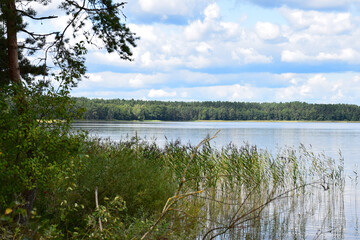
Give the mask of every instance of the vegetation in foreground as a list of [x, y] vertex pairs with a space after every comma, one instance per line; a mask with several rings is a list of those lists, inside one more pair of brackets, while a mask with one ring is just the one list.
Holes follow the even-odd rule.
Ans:
[[[268, 237], [282, 239], [296, 235], [306, 234], [306, 220], [316, 213], [317, 205], [309, 206], [303, 203], [318, 198], [318, 194], [332, 194], [340, 198], [344, 180], [342, 160], [337, 162], [320, 155], [314, 155], [303, 147], [298, 150], [286, 149], [277, 156], [273, 156], [252, 146], [245, 145], [240, 147], [229, 145], [220, 150], [213, 149], [210, 144], [210, 139], [206, 139], [197, 146], [183, 145], [178, 142], [171, 142], [161, 149], [154, 143], [150, 143], [134, 138], [119, 142], [87, 139], [85, 135], [68, 134], [56, 140], [52, 138], [43, 141], [55, 141], [53, 146], [43, 150], [43, 155], [60, 159], [58, 164], [48, 164], [39, 168], [33, 164], [42, 164], [34, 159], [32, 163], [25, 167], [29, 172], [19, 172], [18, 165], [10, 160], [14, 157], [10, 153], [19, 146], [8, 146], [2, 141], [0, 181], [5, 184], [1, 186], [0, 219], [0, 239], [202, 239], [212, 239], [217, 236], [229, 239], [260, 239]], [[26, 204], [19, 193], [36, 188], [36, 195], [27, 224], [21, 224], [22, 214], [26, 215]], [[337, 210], [332, 204], [323, 206], [323, 212], [331, 211], [335, 218]], [[340, 236], [343, 232], [332, 229], [332, 233]], [[319, 222], [319, 230], [329, 230], [330, 226], [321, 227]], [[36, 173], [31, 172], [35, 169], [42, 170]], [[45, 144], [36, 146], [49, 146]]]
[[229, 102], [175, 102], [153, 101], [110, 99], [108, 100], [100, 99], [74, 98], [77, 107], [85, 109], [84, 116], [84, 120], [151, 120], [174, 121], [214, 120], [252, 120], [295, 121], [360, 121], [360, 107], [356, 105], [344, 104], [310, 104], [302, 102], [276, 103]]

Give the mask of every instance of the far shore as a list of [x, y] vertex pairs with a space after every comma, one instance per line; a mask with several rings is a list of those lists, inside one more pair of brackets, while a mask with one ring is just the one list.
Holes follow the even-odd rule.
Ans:
[[75, 122], [109, 122], [138, 123], [162, 122], [166, 123], [167, 122], [257, 122], [262, 123], [260, 122], [267, 123], [265, 122], [284, 123], [360, 123], [360, 121], [333, 121], [325, 120], [327, 121], [305, 120], [202, 120], [182, 121], [177, 121], [151, 120], [119, 120], [113, 119], [115, 120], [75, 120]]

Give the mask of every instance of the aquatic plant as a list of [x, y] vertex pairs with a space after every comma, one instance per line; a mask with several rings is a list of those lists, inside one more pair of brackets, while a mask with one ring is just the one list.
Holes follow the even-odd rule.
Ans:
[[198, 146], [184, 145], [178, 141], [168, 142], [163, 149], [153, 142], [148, 142], [136, 137], [117, 142], [100, 139], [89, 139], [78, 143], [78, 150], [67, 157], [68, 163], [45, 183], [38, 187], [39, 195], [33, 210], [37, 212], [26, 227], [6, 220], [11, 218], [10, 210], [0, 217], [0, 237], [4, 239], [16, 237], [77, 239], [81, 238], [102, 239], [267, 239], [302, 238], [309, 236], [317, 238], [331, 235], [334, 239], [342, 239], [344, 226], [343, 198], [344, 176], [342, 159], [336, 160], [328, 158], [322, 154], [314, 154], [303, 146], [298, 149], [286, 148], [274, 155], [250, 145], [237, 146], [230, 144], [219, 150], [211, 146], [211, 138], [204, 139]]
[[[334, 203], [341, 200], [341, 194], [344, 186], [343, 163], [342, 157], [338, 162], [321, 154], [316, 155], [301, 145], [298, 150], [288, 148], [281, 152], [275, 157], [263, 150], [258, 150], [256, 146], [250, 146], [246, 144], [240, 147], [229, 145], [219, 150], [212, 148], [209, 141], [213, 138], [208, 138], [195, 147], [189, 147], [186, 151], [177, 144], [166, 146], [167, 152], [165, 157], [174, 171], [175, 177], [178, 181], [178, 189], [175, 195], [168, 200], [158, 220], [173, 211], [173, 219], [177, 219], [177, 224], [185, 224], [189, 222], [195, 222], [201, 226], [197, 228], [197, 238], [212, 239], [226, 235], [225, 239], [234, 239], [247, 238], [258, 239], [272, 231], [271, 238], [291, 235], [298, 232], [290, 221], [306, 222], [315, 211], [299, 214], [300, 209], [305, 211], [305, 207], [312, 208], [317, 204], [307, 206], [307, 202], [316, 199], [320, 193], [339, 197]], [[188, 211], [189, 206], [199, 206], [196, 212], [193, 207]], [[283, 230], [277, 232], [278, 227]], [[274, 211], [271, 215], [269, 211]], [[151, 227], [147, 234], [151, 232]]]

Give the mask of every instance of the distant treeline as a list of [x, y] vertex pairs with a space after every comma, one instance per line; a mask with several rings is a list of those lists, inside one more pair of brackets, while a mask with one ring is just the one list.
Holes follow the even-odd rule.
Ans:
[[85, 109], [84, 116], [84, 120], [152, 120], [175, 121], [210, 120], [297, 120], [320, 121], [360, 121], [360, 107], [356, 105], [342, 104], [310, 104], [302, 102], [274, 103], [229, 102], [223, 102], [219, 101], [215, 102], [172, 102], [114, 99], [110, 100], [79, 98], [74, 98], [76, 102], [77, 107]]

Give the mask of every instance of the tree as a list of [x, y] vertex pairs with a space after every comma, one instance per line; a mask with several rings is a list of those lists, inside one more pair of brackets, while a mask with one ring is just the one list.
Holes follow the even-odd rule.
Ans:
[[[51, 0], [5, 0], [1, 2], [1, 18], [5, 23], [7, 32], [8, 58], [10, 78], [13, 83], [18, 83], [21, 81], [19, 64], [18, 49], [26, 49], [28, 54], [32, 55], [41, 53], [40, 63], [47, 65], [49, 58], [52, 58], [54, 66], [61, 70], [66, 70], [66, 77], [63, 71], [56, 77], [61, 77], [65, 81], [75, 85], [75, 80], [81, 80], [86, 69], [84, 55], [87, 53], [86, 44], [90, 44], [105, 48], [109, 52], [117, 52], [122, 59], [131, 60], [132, 53], [130, 48], [136, 46], [135, 42], [137, 38], [121, 20], [126, 18], [122, 12], [125, 2], [115, 3], [111, 0], [84, 0], [80, 1], [72, 0], [65, 0], [59, 5], [59, 9], [69, 17], [66, 28], [46, 33], [39, 33], [28, 30], [29, 21], [44, 21], [57, 18], [59, 16], [38, 16], [33, 8], [31, 3], [39, 3], [44, 5], [51, 4]], [[17, 38], [17, 33], [22, 33], [28, 36], [24, 42], [18, 43]], [[98, 46], [100, 40], [102, 46]]]
[[[37, 187], [48, 180], [50, 169], [61, 170], [61, 164], [66, 164], [66, 154], [71, 152], [78, 143], [77, 137], [73, 136], [70, 131], [70, 123], [77, 114], [72, 107], [72, 101], [69, 95], [71, 90], [86, 74], [85, 57], [88, 45], [94, 45], [100, 48], [104, 48], [109, 52], [116, 52], [122, 60], [132, 60], [132, 53], [131, 48], [136, 46], [135, 41], [138, 39], [123, 22], [126, 18], [122, 11], [125, 6], [125, 2], [115, 3], [111, 0], [63, 0], [58, 8], [58, 13], [68, 17], [65, 28], [44, 33], [31, 30], [31, 23], [38, 21], [44, 22], [57, 18], [61, 15], [43, 16], [38, 16], [33, 6], [37, 4], [45, 5], [52, 4], [51, 0], [1, 0], [0, 5], [0, 54], [1, 58], [0, 67], [0, 163], [0, 181], [3, 185], [0, 189], [0, 211], [13, 202], [24, 201], [20, 207], [27, 212], [18, 221], [25, 223], [29, 217], [35, 199]], [[38, 60], [31, 63], [29, 56]], [[17, 40], [20, 33], [22, 37], [23, 41]], [[41, 74], [42, 78], [34, 78]], [[52, 121], [59, 118], [61, 121]]]
[[[9, 71], [8, 52], [8, 48], [5, 28], [2, 26], [0, 26], [0, 88], [6, 86], [10, 84], [10, 75]], [[25, 80], [27, 83], [31, 82], [31, 76], [46, 75], [47, 73], [45, 65], [34, 65], [25, 57], [21, 49], [18, 52], [19, 66], [21, 70], [21, 78]]]

